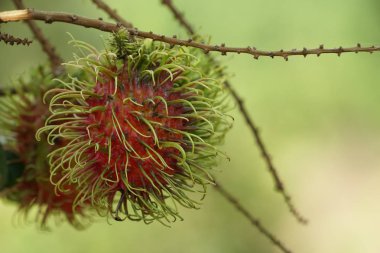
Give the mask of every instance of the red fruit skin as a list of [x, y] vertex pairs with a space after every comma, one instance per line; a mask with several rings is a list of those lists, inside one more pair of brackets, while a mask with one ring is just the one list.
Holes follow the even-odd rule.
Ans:
[[[52, 148], [46, 141], [38, 142], [35, 138], [35, 134], [38, 129], [43, 126], [46, 119], [50, 113], [47, 105], [43, 103], [42, 98], [43, 91], [33, 99], [22, 94], [19, 94], [25, 106], [16, 114], [15, 122], [19, 122], [13, 131], [15, 136], [16, 141], [15, 150], [26, 167], [18, 183], [3, 193], [6, 197], [19, 203], [19, 210], [26, 215], [28, 214], [30, 209], [37, 207], [38, 211], [36, 220], [42, 228], [48, 228], [47, 222], [52, 215], [64, 216], [68, 222], [77, 228], [83, 227], [79, 219], [87, 217], [83, 206], [72, 207], [76, 197], [76, 188], [72, 186], [66, 187], [65, 192], [57, 192], [54, 185], [50, 181], [50, 168], [47, 157]], [[56, 175], [55, 178], [60, 177], [60, 175]]]
[[[136, 115], [140, 114], [146, 119], [171, 129], [184, 130], [187, 122], [184, 118], [172, 118], [183, 114], [185, 109], [174, 104], [167, 106], [168, 113], [171, 117], [167, 115], [165, 103], [157, 97], [161, 97], [166, 101], [170, 101], [185, 98], [178, 92], [169, 92], [174, 85], [170, 80], [161, 84], [160, 79], [164, 80], [167, 76], [163, 75], [158, 81], [159, 85], [154, 86], [151, 82], [140, 81], [133, 77], [127, 76], [127, 72], [122, 72], [118, 77], [118, 87], [115, 91], [115, 80], [106, 77], [100, 78], [94, 89], [98, 97], [91, 96], [86, 101], [90, 107], [105, 106], [103, 111], [95, 111], [86, 115], [86, 125], [92, 127], [81, 132], [86, 135], [94, 142], [99, 144], [99, 151], [95, 147], [86, 150], [86, 154], [93, 163], [86, 170], [92, 171], [99, 176], [103, 173], [106, 167], [117, 168], [108, 170], [104, 177], [114, 180], [118, 180], [118, 183], [113, 185], [113, 191], [127, 190], [125, 183], [117, 178], [123, 177], [126, 163], [127, 167], [128, 184], [134, 187], [141, 187], [147, 189], [160, 186], [155, 181], [165, 184], [162, 174], [172, 175], [181, 172], [177, 166], [178, 160], [171, 155], [179, 155], [179, 150], [170, 147], [160, 148], [156, 145], [152, 132], [148, 125], [141, 121]], [[168, 131], [158, 127], [153, 127], [159, 141], [174, 141], [180, 143], [183, 138], [183, 134]], [[154, 157], [159, 162], [157, 154], [163, 158], [168, 166], [160, 168], [147, 152], [146, 145], [153, 147], [157, 153]], [[126, 155], [126, 148], [118, 136], [121, 131], [135, 152]], [[122, 102], [131, 97], [135, 101]], [[146, 101], [150, 97], [154, 103]], [[109, 142], [111, 142], [111, 147], [109, 152]], [[115, 123], [115, 117], [119, 124]]]

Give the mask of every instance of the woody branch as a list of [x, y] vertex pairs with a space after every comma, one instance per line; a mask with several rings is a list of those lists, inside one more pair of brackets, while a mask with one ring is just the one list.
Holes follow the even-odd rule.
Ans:
[[227, 46], [223, 43], [220, 45], [209, 45], [197, 42], [190, 38], [186, 40], [176, 38], [176, 36], [170, 37], [163, 35], [156, 34], [152, 32], [141, 31], [136, 28], [129, 28], [124, 26], [120, 23], [115, 24], [95, 19], [88, 18], [69, 13], [46, 11], [42, 11], [30, 9], [25, 9], [23, 10], [17, 10], [0, 12], [0, 23], [20, 21], [23, 20], [40, 20], [50, 24], [54, 22], [64, 22], [89, 28], [93, 28], [107, 32], [114, 32], [123, 28], [127, 30], [130, 35], [150, 39], [167, 43], [173, 46], [177, 45], [197, 48], [202, 49], [205, 53], [212, 52], [218, 52], [225, 56], [228, 53], [247, 54], [252, 55], [255, 59], [259, 59], [259, 57], [279, 57], [287, 60], [289, 56], [295, 56], [300, 55], [305, 57], [309, 55], [336, 54], [339, 56], [343, 53], [352, 53], [367, 52], [372, 53], [380, 50], [379, 46], [362, 47], [359, 43], [355, 47], [342, 48], [344, 47], [334, 48], [326, 48], [322, 45], [314, 49], [309, 49], [305, 48], [301, 49], [269, 51], [259, 50], [254, 47], [231, 47]]

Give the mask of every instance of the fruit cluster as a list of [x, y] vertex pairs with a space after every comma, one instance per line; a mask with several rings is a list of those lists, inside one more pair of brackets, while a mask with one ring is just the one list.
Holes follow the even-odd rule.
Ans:
[[[81, 55], [74, 55], [74, 61], [66, 63], [67, 69], [66, 73], [53, 81], [50, 75], [42, 69], [26, 83], [16, 85], [16, 91], [0, 99], [0, 106], [2, 107], [0, 125], [4, 139], [4, 157], [6, 164], [0, 169], [1, 197], [17, 202], [25, 215], [34, 206], [38, 206], [37, 220], [44, 226], [50, 214], [58, 214], [77, 227], [83, 227], [92, 217], [93, 211], [102, 216], [111, 216], [117, 220], [142, 220], [147, 223], [156, 220], [165, 224], [181, 218], [178, 209], [178, 205], [190, 208], [200, 208], [196, 193], [202, 197], [205, 193], [207, 184], [214, 183], [210, 171], [218, 162], [218, 157], [225, 155], [216, 148], [223, 140], [225, 133], [231, 126], [231, 119], [226, 113], [229, 106], [228, 95], [223, 85], [224, 80], [223, 69], [197, 49], [178, 46], [170, 47], [162, 43], [128, 37], [121, 31], [112, 37], [109, 49], [101, 51], [86, 43], [74, 40], [73, 44], [78, 48]], [[18, 158], [13, 163], [5, 157], [9, 152]]]

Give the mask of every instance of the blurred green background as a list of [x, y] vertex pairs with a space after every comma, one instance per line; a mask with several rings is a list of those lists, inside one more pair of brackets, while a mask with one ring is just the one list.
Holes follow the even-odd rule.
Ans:
[[[295, 252], [321, 253], [380, 252], [380, 183], [380, 70], [380, 54], [358, 54], [330, 55], [290, 58], [289, 62], [279, 59], [261, 59], [257, 61], [246, 55], [229, 55], [221, 59], [228, 67], [232, 83], [242, 96], [251, 115], [260, 127], [262, 134], [283, 179], [297, 206], [311, 221], [307, 227], [298, 224], [287, 210], [280, 195], [275, 193], [272, 180], [239, 111], [234, 110], [235, 126], [230, 132], [223, 148], [232, 159], [222, 163], [217, 174], [218, 179], [230, 191], [256, 216]], [[211, 188], [200, 211], [183, 210], [184, 221], [173, 224], [171, 229], [158, 224], [146, 225], [135, 222], [111, 223], [101, 220], [85, 231], [77, 231], [65, 224], [49, 232], [41, 232], [32, 225], [21, 225], [12, 221], [16, 208], [8, 204], [0, 203], [0, 239], [1, 253], [91, 252], [95, 253], [174, 252], [190, 253], [279, 252], [238, 212]], [[380, 5], [378, 0], [290, 0], [286, 1], [268, 0], [191, 0], [173, 0], [201, 33], [212, 36], [212, 42], [219, 44], [223, 42], [232, 46], [253, 46], [268, 50], [315, 47], [322, 43], [327, 47], [352, 46], [359, 42], [366, 46], [379, 43]], [[186, 34], [172, 17], [171, 13], [156, 0], [106, 0], [123, 16], [140, 29], [169, 35], [177, 34], [184, 38]], [[47, 60], [35, 41], [30, 47], [0, 45], [0, 83], [7, 83], [28, 72], [29, 68]], [[63, 24], [47, 25], [39, 23], [65, 60], [71, 59], [72, 48], [67, 45], [69, 31], [76, 38], [102, 47], [102, 37], [108, 35], [97, 31]], [[90, 17], [108, 17], [86, 0], [69, 0], [63, 1], [29, 0], [26, 5], [38, 9], [67, 11]], [[23, 23], [1, 24], [0, 31], [23, 37], [32, 37], [29, 31]], [[10, 0], [0, 0], [0, 11], [14, 8]]]

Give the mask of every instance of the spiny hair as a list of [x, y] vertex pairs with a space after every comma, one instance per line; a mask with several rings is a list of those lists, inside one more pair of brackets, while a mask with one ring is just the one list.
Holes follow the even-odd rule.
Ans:
[[41, 66], [36, 69], [31, 71], [30, 80], [24, 81], [21, 78], [12, 85], [13, 92], [7, 92], [0, 100], [0, 135], [5, 140], [4, 149], [9, 153], [13, 154], [12, 159], [15, 161], [7, 161], [9, 166], [2, 166], [2, 170], [19, 170], [15, 165], [24, 167], [21, 174], [16, 178], [5, 178], [5, 180], [12, 180], [12, 182], [5, 182], [5, 186], [0, 193], [1, 197], [17, 204], [20, 212], [28, 221], [30, 215], [34, 213], [33, 209], [37, 208], [37, 213], [34, 219], [42, 229], [49, 229], [48, 222], [50, 217], [55, 217], [55, 222], [67, 221], [75, 227], [80, 228], [85, 228], [90, 218], [85, 212], [83, 207], [73, 210], [73, 202], [77, 194], [74, 186], [70, 186], [66, 189], [66, 193], [58, 192], [54, 192], [54, 186], [50, 181], [50, 169], [46, 158], [52, 148], [46, 141], [37, 142], [35, 138], [35, 134], [38, 129], [43, 126], [45, 121], [50, 113], [48, 106], [43, 103], [43, 94], [48, 90], [60, 84], [52, 81], [52, 76], [47, 68]]
[[228, 95], [223, 86], [224, 77], [222, 68], [212, 63], [200, 50], [178, 46], [172, 48], [162, 43], [131, 38], [121, 31], [112, 37], [110, 50], [99, 51], [87, 43], [73, 40], [73, 44], [78, 47], [82, 55], [74, 55], [75, 60], [65, 64], [84, 71], [84, 78], [71, 78], [70, 82], [61, 81], [65, 89], [52, 89], [45, 94], [45, 99], [49, 101], [51, 115], [36, 136], [39, 140], [42, 133], [47, 133], [48, 142], [53, 145], [60, 140], [65, 140], [68, 144], [55, 149], [48, 155], [51, 168], [51, 179], [59, 191], [65, 191], [67, 185], [76, 184], [79, 191], [74, 205], [80, 206], [90, 200], [100, 215], [110, 215], [116, 220], [142, 220], [147, 223], [157, 220], [164, 224], [172, 222], [178, 218], [182, 219], [178, 211], [178, 204], [188, 208], [199, 208], [200, 201], [194, 200], [194, 193], [205, 195], [206, 185], [214, 182], [209, 170], [216, 165], [219, 157], [225, 155], [215, 147], [221, 143], [227, 130], [231, 127], [232, 120], [226, 113], [229, 106]]

